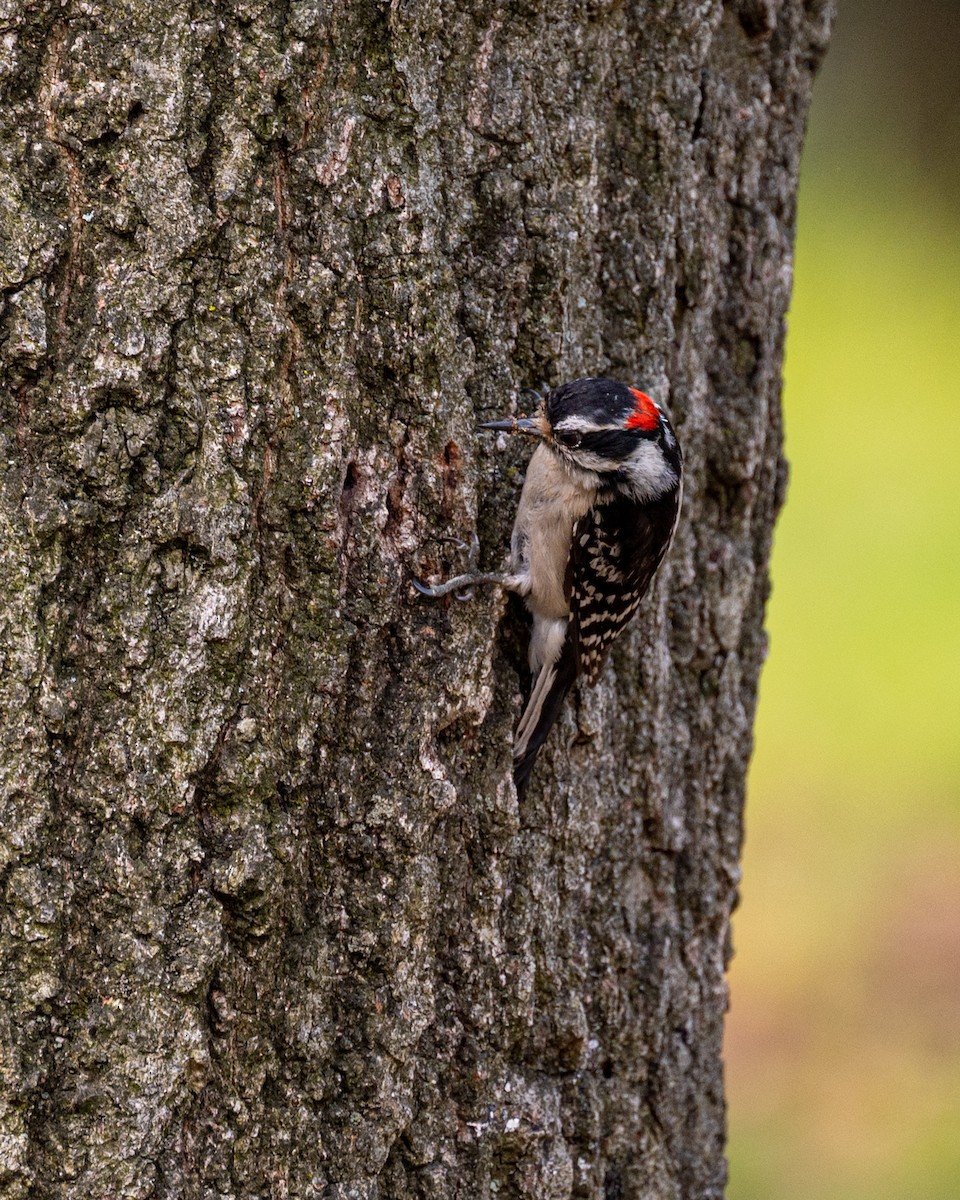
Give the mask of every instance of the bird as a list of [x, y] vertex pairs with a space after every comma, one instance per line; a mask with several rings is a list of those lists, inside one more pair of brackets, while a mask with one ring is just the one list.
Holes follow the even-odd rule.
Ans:
[[683, 479], [683, 454], [666, 410], [644, 389], [604, 377], [586, 377], [562, 384], [545, 395], [533, 417], [513, 417], [481, 423], [480, 429], [532, 437], [539, 441], [528, 463], [512, 533], [509, 564], [506, 573], [468, 572], [431, 587], [414, 579], [418, 592], [432, 599], [488, 582], [520, 595], [533, 617], [529, 654], [532, 690], [514, 734], [513, 773], [518, 796], [526, 790], [537, 757], [571, 687], [579, 677], [592, 686], [598, 681], [608, 649], [636, 612], [672, 542], [679, 520]]

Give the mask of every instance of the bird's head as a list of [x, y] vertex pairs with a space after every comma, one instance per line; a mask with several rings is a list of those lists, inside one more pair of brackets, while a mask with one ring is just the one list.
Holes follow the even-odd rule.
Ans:
[[523, 433], [538, 437], [568, 468], [597, 476], [597, 485], [631, 492], [641, 501], [652, 500], [678, 487], [683, 464], [680, 448], [666, 413], [647, 392], [608, 378], [585, 377], [562, 385], [547, 394], [535, 416], [485, 423], [481, 428]]

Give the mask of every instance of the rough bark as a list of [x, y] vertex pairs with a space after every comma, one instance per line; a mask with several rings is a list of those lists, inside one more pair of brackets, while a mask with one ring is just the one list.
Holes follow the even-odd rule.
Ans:
[[[721, 1042], [729, 916], [736, 897], [743, 789], [759, 665], [770, 531], [783, 491], [779, 386], [800, 144], [813, 73], [831, 18], [820, 0], [474, 3], [257, 0], [211, 5], [8, 0], [0, 6], [2, 351], [2, 829], [0, 1192], [2, 1197], [719, 1197], [724, 1185]], [[681, 530], [661, 579], [597, 689], [572, 698], [520, 807], [510, 781], [510, 743], [524, 677], [522, 611], [487, 593], [470, 604], [429, 604], [413, 595], [408, 577], [463, 565], [453, 543], [479, 529], [486, 565], [503, 562], [525, 448], [498, 453], [473, 427], [508, 408], [518, 387], [592, 372], [644, 381], [670, 402], [689, 465]]]

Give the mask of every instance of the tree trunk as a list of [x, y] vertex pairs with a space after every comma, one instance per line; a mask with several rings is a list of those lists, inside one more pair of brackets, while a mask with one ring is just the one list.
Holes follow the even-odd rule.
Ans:
[[[736, 897], [743, 789], [758, 674], [771, 526], [783, 491], [779, 386], [800, 147], [813, 70], [828, 37], [829, 3], [789, 0], [473, 4], [244, 0], [213, 6], [7, 0], [3, 7], [0, 257], [5, 385], [2, 413], [2, 1064], [0, 1195], [6, 1198], [701, 1197], [722, 1195], [724, 1116], [720, 1053], [730, 912]], [[503, 563], [526, 447], [498, 451], [474, 424], [508, 410], [520, 386], [606, 372], [668, 397], [688, 463], [678, 542], [598, 688], [572, 696], [519, 806], [510, 778], [510, 744], [525, 679], [523, 610], [488, 591], [468, 603], [423, 601], [409, 578], [458, 570], [475, 529], [488, 567]]]

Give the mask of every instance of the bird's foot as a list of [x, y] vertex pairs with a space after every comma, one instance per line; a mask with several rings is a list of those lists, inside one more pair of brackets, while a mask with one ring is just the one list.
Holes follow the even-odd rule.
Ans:
[[430, 598], [439, 598], [454, 593], [459, 601], [467, 601], [473, 598], [473, 586], [479, 583], [491, 583], [503, 585], [506, 579], [503, 575], [495, 573], [480, 573], [475, 570], [479, 558], [480, 546], [478, 537], [474, 532], [469, 545], [455, 538], [437, 539], [452, 542], [459, 549], [468, 549], [467, 571], [435, 586], [428, 586], [416, 577], [412, 579], [413, 586], [419, 593]]

